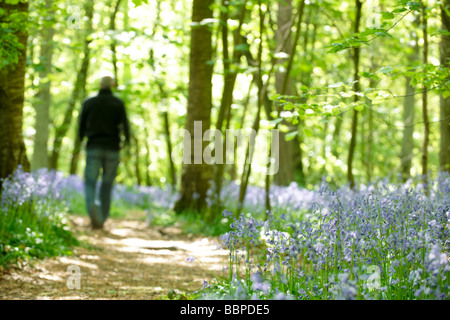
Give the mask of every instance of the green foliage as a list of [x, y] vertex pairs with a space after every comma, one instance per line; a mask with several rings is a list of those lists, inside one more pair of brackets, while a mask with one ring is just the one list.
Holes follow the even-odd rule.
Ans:
[[[413, 41], [420, 42], [422, 32], [417, 23], [423, 1], [390, 1], [370, 12], [364, 0], [360, 32], [353, 35], [354, 1], [331, 1], [311, 1], [306, 7], [299, 42], [290, 74], [296, 87], [296, 95], [280, 97], [276, 93], [274, 75], [268, 80], [267, 93], [275, 110], [279, 105], [283, 113], [271, 112], [271, 122], [262, 111], [262, 120], [272, 127], [286, 120], [295, 128], [286, 131], [286, 139], [300, 142], [307, 185], [312, 186], [324, 175], [331, 176], [341, 183], [346, 183], [345, 164], [350, 126], [349, 113], [353, 110], [359, 110], [364, 120], [358, 124], [361, 136], [357, 141], [362, 144], [355, 160], [355, 175], [364, 182], [366, 157], [369, 144], [368, 113], [373, 113], [372, 150], [377, 156], [372, 159], [374, 170], [380, 175], [395, 174], [401, 142], [401, 121], [405, 76], [411, 76], [418, 95], [425, 83], [431, 91], [430, 99], [435, 99], [439, 93], [448, 96], [448, 69], [435, 63], [439, 56], [437, 46], [441, 36], [448, 34], [441, 26], [438, 6], [431, 6], [427, 12], [430, 18], [429, 30], [435, 37], [431, 39], [430, 64], [425, 66], [410, 58], [414, 50]], [[162, 113], [167, 111], [173, 147], [179, 143], [176, 130], [185, 128], [189, 64], [190, 20], [191, 1], [134, 0], [129, 6], [120, 5], [116, 21], [116, 31], [108, 30], [112, 11], [111, 3], [96, 3], [94, 29], [90, 45], [92, 56], [87, 82], [87, 95], [95, 95], [98, 89], [98, 80], [103, 72], [114, 72], [110, 44], [115, 41], [118, 66], [119, 88], [115, 93], [125, 99], [133, 130], [140, 142], [133, 144], [130, 152], [124, 152], [118, 173], [118, 182], [130, 185], [138, 183], [137, 170], [140, 175], [139, 183], [162, 186], [168, 183], [169, 161]], [[29, 158], [33, 149], [34, 106], [37, 83], [51, 79], [52, 93], [50, 140], [54, 137], [53, 128], [62, 121], [75, 79], [82, 53], [85, 30], [67, 27], [67, 20], [73, 13], [70, 9], [75, 6], [82, 10], [79, 2], [71, 0], [55, 5], [56, 13], [51, 17], [42, 5], [43, 1], [30, 2], [29, 44], [27, 88], [24, 115], [24, 132]], [[221, 30], [220, 12], [228, 12], [229, 51], [236, 49], [244, 54], [237, 63], [233, 63], [229, 71], [236, 72], [237, 78], [234, 92], [230, 128], [250, 127], [254, 118], [257, 96], [256, 65], [247, 60], [250, 54], [256, 60], [259, 44], [258, 1], [235, 0], [224, 6], [217, 0], [213, 7], [215, 20], [205, 21], [212, 23], [214, 56], [210, 63], [214, 66], [212, 124], [216, 123], [223, 85]], [[278, 49], [275, 36], [278, 2], [262, 1], [263, 12], [267, 10], [263, 39], [262, 65], [263, 79], [267, 79], [272, 62], [280, 59], [288, 53]], [[38, 63], [40, 44], [39, 30], [52, 23], [56, 29], [53, 73], [46, 79], [39, 79], [38, 73], [43, 67]], [[76, 126], [73, 122], [69, 134], [64, 138], [58, 169], [67, 170], [72, 154]], [[361, 48], [360, 74], [361, 92], [354, 92], [352, 54], [355, 47]], [[234, 36], [244, 4], [247, 12], [240, 32], [247, 42], [235, 44]], [[439, 133], [432, 125], [430, 159], [437, 159]], [[415, 129], [414, 172], [418, 172], [418, 147], [421, 137], [420, 123]], [[258, 172], [252, 172], [251, 183], [264, 184], [264, 176]], [[429, 117], [434, 120], [439, 118], [437, 104], [433, 102]], [[286, 61], [274, 65], [274, 72], [284, 72]], [[368, 24], [373, 17], [379, 18], [380, 24], [373, 28]], [[81, 174], [84, 163], [82, 151], [77, 173]], [[183, 166], [176, 164], [175, 168], [178, 179]], [[242, 167], [238, 166], [234, 177], [240, 177]], [[74, 116], [74, 122], [81, 105], [79, 101]], [[342, 119], [340, 132], [336, 127]], [[356, 94], [360, 102], [353, 103]], [[227, 170], [225, 178], [232, 178]]]
[[3, 207], [0, 211], [0, 265], [9, 266], [18, 262], [37, 258], [41, 259], [45, 257], [61, 255], [68, 255], [72, 254], [71, 247], [79, 244], [78, 241], [68, 229], [66, 225], [67, 221], [63, 209], [58, 205], [45, 207], [45, 212], [40, 211], [39, 204], [32, 201], [26, 201], [21, 204], [17, 203], [11, 206], [10, 205], [6, 211]]
[[[26, 30], [27, 20], [27, 13], [22, 12], [15, 10], [0, 8], [0, 69], [10, 65], [16, 64], [23, 49], [23, 45], [19, 41], [17, 35], [18, 32], [22, 32]], [[14, 1], [6, 1], [7, 4], [17, 5], [19, 2], [18, 0]]]
[[141, 5], [143, 4], [147, 4], [148, 2], [148, 0], [132, 0], [132, 1], [135, 5], [136, 7]]

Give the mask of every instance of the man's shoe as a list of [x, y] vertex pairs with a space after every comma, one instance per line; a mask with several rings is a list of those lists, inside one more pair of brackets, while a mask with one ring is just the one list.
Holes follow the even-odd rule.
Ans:
[[94, 204], [91, 208], [91, 225], [92, 229], [97, 230], [101, 229], [103, 228], [103, 224], [101, 222], [100, 214], [98, 206]]

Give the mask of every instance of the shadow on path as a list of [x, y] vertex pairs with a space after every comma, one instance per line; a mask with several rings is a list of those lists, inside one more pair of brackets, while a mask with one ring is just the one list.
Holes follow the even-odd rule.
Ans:
[[[204, 279], [208, 281], [223, 274], [223, 269], [228, 252], [217, 248], [218, 239], [183, 235], [179, 229], [172, 227], [163, 230], [153, 227], [148, 227], [144, 222], [124, 219], [109, 219], [105, 226], [105, 231], [93, 231], [88, 228], [88, 221], [87, 217], [70, 216], [74, 232], [79, 240], [89, 245], [75, 248], [72, 256], [50, 258], [35, 262], [33, 266], [27, 266], [19, 270], [12, 270], [0, 279], [0, 299], [111, 299], [136, 300], [146, 299], [155, 300], [167, 295], [170, 290], [174, 290], [178, 293], [187, 294], [202, 288]], [[80, 289], [68, 289], [67, 282], [72, 273], [68, 272], [68, 266], [77, 266], [80, 271]], [[185, 260], [189, 257], [196, 257], [192, 263]]]

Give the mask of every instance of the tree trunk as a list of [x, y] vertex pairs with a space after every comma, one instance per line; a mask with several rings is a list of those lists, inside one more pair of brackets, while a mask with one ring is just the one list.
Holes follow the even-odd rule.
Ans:
[[[445, 171], [450, 173], [450, 97], [445, 98], [441, 93], [440, 100], [440, 120], [441, 118], [440, 126], [440, 152], [439, 156], [440, 162], [440, 171]], [[449, 62], [450, 56], [450, 35], [442, 35], [442, 39], [440, 45], [440, 58], [443, 69], [448, 71], [450, 68]], [[446, 0], [441, 7], [442, 30], [450, 31], [450, 17], [449, 13], [450, 9], [450, 0]], [[450, 90], [447, 86], [447, 91], [450, 91]]]
[[[35, 104], [36, 115], [35, 126], [34, 148], [31, 163], [31, 169], [34, 170], [48, 167], [48, 149], [49, 127], [50, 118], [49, 117], [49, 112], [51, 100], [51, 92], [50, 94], [51, 83], [47, 76], [51, 73], [53, 50], [53, 38], [54, 34], [53, 21], [48, 27], [45, 23], [41, 30], [42, 38], [40, 45], [40, 63], [43, 68], [39, 72], [39, 90], [36, 96], [37, 100]], [[45, 0], [45, 7], [51, 17], [54, 13], [52, 0]]]
[[[300, 147], [295, 140], [286, 141], [286, 132], [279, 132], [279, 159], [283, 159], [283, 165], [280, 165], [278, 173], [274, 177], [274, 182], [278, 185], [289, 185], [295, 178], [295, 174], [296, 164], [295, 157], [298, 153], [296, 149], [300, 148]], [[280, 0], [278, 3], [278, 14], [277, 19], [278, 29], [276, 33], [276, 40], [278, 44], [282, 44], [285, 36], [289, 31], [286, 27], [291, 25], [293, 17], [292, 12], [292, 0]], [[275, 76], [276, 84], [276, 90], [278, 94], [287, 95], [295, 95], [296, 91], [294, 82], [292, 76], [286, 76], [286, 72], [277, 72]], [[280, 50], [289, 54], [295, 54], [291, 40], [292, 37], [289, 36], [284, 45], [285, 46]], [[289, 128], [289, 133], [298, 129], [288, 122], [283, 120], [283, 124]]]
[[134, 135], [132, 136], [132, 140], [134, 143], [134, 165], [136, 180], [138, 186], [141, 186], [142, 184], [141, 173], [139, 162], [140, 156], [139, 158], [140, 148], [140, 142], [136, 135]]
[[[76, 129], [74, 136], [74, 143], [70, 165], [69, 172], [72, 176], [73, 175], [77, 174], [79, 161], [80, 157], [82, 144], [77, 131]], [[87, 96], [86, 89], [86, 76], [81, 84], [80, 91], [80, 97], [85, 97]]]
[[[422, 107], [424, 127], [424, 138], [422, 148], [422, 173], [425, 185], [427, 185], [428, 181], [428, 148], [429, 142], [430, 126], [428, 116], [428, 109], [427, 92], [428, 88], [425, 84], [423, 87], [422, 102]], [[423, 54], [423, 63], [425, 66], [428, 62], [428, 20], [426, 14], [426, 7], [423, 3], [422, 10], [422, 17], [423, 37], [424, 41]]]
[[[276, 41], [280, 51], [287, 51], [289, 57], [287, 60], [287, 66], [285, 72], [277, 72], [275, 81], [277, 93], [283, 95], [296, 95], [295, 83], [290, 75], [292, 68], [297, 45], [301, 32], [301, 27], [305, 5], [305, 1], [300, 1], [298, 11], [298, 18], [296, 28], [296, 32], [293, 45], [291, 42], [291, 31], [293, 23], [292, 8], [292, 1], [279, 1], [278, 5]], [[279, 132], [279, 146], [277, 160], [284, 159], [283, 165], [277, 164], [278, 171], [275, 175], [274, 180], [279, 185], [286, 185], [295, 180], [296, 159], [294, 158], [300, 153], [300, 145], [294, 140], [286, 141], [286, 132]], [[267, 164], [267, 171], [265, 179], [265, 201], [266, 215], [271, 211], [270, 194], [271, 177], [268, 172], [271, 164]], [[288, 128], [290, 132], [298, 129], [292, 125], [287, 121], [283, 120], [282, 124]], [[277, 111], [279, 118], [282, 110], [278, 106]], [[272, 149], [270, 145], [269, 153], [270, 157], [272, 154]], [[305, 44], [307, 43], [307, 37], [305, 32]], [[304, 49], [306, 52], [306, 45]], [[275, 128], [277, 129], [278, 123]]]
[[[367, 183], [372, 182], [374, 163], [373, 165], [373, 156], [374, 134], [374, 116], [373, 105], [370, 99], [366, 99], [366, 103], [368, 104], [368, 108], [365, 108], [364, 113], [365, 119], [367, 119], [367, 123], [368, 131], [367, 135], [364, 133], [365, 129], [365, 123], [362, 124], [362, 140], [367, 142], [362, 144], [361, 145], [361, 152], [362, 156], [361, 158], [364, 166], [366, 170], [366, 179]], [[378, 68], [374, 60], [374, 56], [378, 53], [375, 52], [370, 53], [371, 62], [371, 66], [369, 72], [375, 72]], [[376, 87], [376, 80], [371, 78], [369, 81], [369, 87], [372, 88]]]
[[66, 136], [72, 122], [74, 109], [80, 98], [80, 94], [83, 87], [85, 86], [86, 82], [90, 59], [90, 50], [89, 45], [91, 41], [88, 37], [92, 32], [93, 2], [86, 2], [85, 11], [87, 20], [86, 23], [87, 24], [86, 28], [84, 48], [84, 54], [83, 58], [70, 99], [66, 110], [62, 124], [55, 129], [55, 135], [52, 152], [50, 159], [50, 169], [58, 169], [58, 162], [61, 150], [63, 140]]
[[[352, 126], [351, 137], [348, 155], [347, 170], [347, 177], [351, 188], [355, 188], [355, 181], [353, 173], [353, 164], [354, 152], [356, 147], [356, 143], [358, 120], [358, 111], [355, 109], [353, 112]], [[356, 47], [354, 50], [353, 60], [354, 60], [354, 90], [357, 94], [360, 90], [359, 75], [360, 49], [360, 48]], [[356, 0], [356, 15], [354, 28], [354, 32], [356, 35], [359, 31], [360, 21], [361, 21], [362, 3], [360, 0]], [[359, 97], [356, 93], [354, 100], [355, 104], [359, 102]]]
[[171, 157], [172, 152], [173, 148], [171, 139], [170, 134], [170, 126], [169, 122], [168, 113], [169, 112], [165, 111], [162, 114], [164, 122], [164, 133], [166, 138], [166, 142], [167, 150], [169, 158], [169, 167], [170, 179], [170, 183], [174, 188], [176, 185], [176, 172], [174, 163]]
[[[175, 166], [171, 155], [173, 148], [170, 132], [170, 127], [169, 116], [168, 111], [164, 109], [160, 114], [162, 117], [164, 129], [163, 127], [165, 138], [169, 164], [169, 169], [170, 183], [173, 188], [177, 187], [176, 186], [177, 180], [177, 176]], [[151, 33], [150, 38], [152, 40], [154, 39], [157, 31], [160, 26], [161, 18], [161, 0], [156, 1], [156, 16], [154, 22], [154, 26]], [[160, 97], [159, 101], [163, 104], [165, 104], [165, 100], [167, 99], [168, 95], [164, 87], [165, 80], [161, 77], [155, 81], [158, 87], [160, 92]], [[154, 72], [156, 71], [155, 67], [154, 48], [151, 46], [149, 54], [149, 65]], [[147, 166], [149, 169], [150, 163], [149, 159], [150, 155], [150, 146], [148, 140], [150, 135], [146, 126], [144, 129], [147, 137], [146, 146], [148, 156], [147, 159]], [[150, 186], [151, 180], [150, 171], [147, 170], [147, 182]], [[153, 82], [150, 84], [153, 85]], [[144, 110], [143, 113], [144, 116]]]
[[[199, 24], [205, 19], [210, 19], [214, 16], [211, 7], [214, 1], [212, 0], [193, 0], [192, 21], [195, 25], [191, 29], [190, 58], [190, 71], [187, 116], [185, 128], [190, 134], [190, 148], [191, 152], [190, 163], [184, 163], [181, 181], [180, 197], [177, 201], [174, 207], [175, 212], [180, 213], [189, 209], [201, 212], [206, 208], [206, 193], [210, 186], [210, 180], [212, 177], [212, 171], [210, 166], [202, 161], [203, 151], [206, 145], [203, 141], [203, 133], [210, 128], [210, 119], [212, 103], [212, 76], [213, 66], [210, 61], [212, 58], [212, 33], [209, 26]], [[194, 125], [198, 120], [201, 124], [201, 131], [194, 136]], [[185, 146], [184, 151], [187, 151]]]
[[[112, 61], [115, 79], [116, 81], [116, 85], [118, 85], [119, 81], [118, 73], [117, 60], [116, 44], [116, 40], [113, 38], [110, 45], [111, 50], [112, 54]], [[117, 0], [112, 12], [110, 18], [109, 30], [114, 32], [116, 29], [116, 19], [118, 11], [120, 6], [121, 0]]]
[[[240, 57], [244, 54], [242, 50], [237, 49], [237, 47], [242, 41], [241, 30], [244, 20], [247, 11], [245, 5], [241, 8], [238, 27], [234, 32], [234, 48], [232, 54], [232, 60], [230, 61], [229, 55], [228, 32], [228, 26], [227, 21], [229, 17], [228, 10], [229, 10], [228, 1], [223, 0], [222, 5], [225, 10], [221, 11], [222, 31], [223, 61], [224, 75], [224, 84], [220, 108], [216, 126], [216, 128], [222, 132], [224, 132], [230, 128], [231, 116], [231, 108], [233, 101], [233, 96], [237, 75], [237, 71], [234, 67], [234, 64], [238, 65]], [[215, 194], [215, 202], [216, 210], [220, 211], [221, 205], [221, 193], [225, 168], [225, 160], [224, 163], [215, 164], [214, 180]], [[227, 138], [225, 134], [223, 145], [222, 154], [225, 155], [226, 142]], [[224, 130], [224, 121], [225, 123], [225, 131]]]
[[339, 158], [340, 150], [339, 151], [340, 141], [340, 133], [343, 121], [343, 115], [340, 115], [336, 117], [334, 124], [333, 139], [333, 143], [331, 147], [331, 153], [337, 158]]
[[[237, 214], [238, 216], [243, 208], [243, 206], [252, 166], [252, 160], [254, 156], [254, 144], [260, 125], [260, 120], [261, 108], [269, 80], [273, 71], [273, 66], [272, 69], [265, 84], [258, 81], [258, 94], [256, 115], [252, 127], [253, 133], [249, 137], [249, 141], [246, 149], [245, 160], [241, 177], [239, 193]], [[260, 0], [258, 5], [259, 15], [259, 43], [257, 63], [258, 73], [258, 79], [262, 79], [262, 62], [263, 40], [265, 14], [262, 9], [261, 1]]]
[[403, 116], [404, 124], [401, 157], [401, 175], [403, 183], [410, 178], [411, 172], [412, 161], [413, 153], [413, 147], [414, 119], [415, 99], [414, 94], [416, 89], [410, 84], [411, 78], [407, 76], [406, 81], [406, 96], [404, 102], [404, 112]]
[[[18, 165], [22, 165], [24, 170], [29, 170], [30, 166], [26, 154], [25, 146], [22, 132], [23, 118], [23, 109], [25, 85], [26, 63], [27, 39], [27, 30], [25, 26], [15, 32], [15, 34], [21, 46], [17, 63], [8, 65], [0, 70], [0, 193], [2, 186], [2, 179], [14, 173]], [[3, 0], [0, 4], [0, 9], [4, 10], [6, 18], [14, 11], [28, 15], [28, 2], [20, 2], [15, 5], [8, 5]], [[27, 21], [22, 21], [23, 25], [27, 26]]]
[[80, 157], [81, 149], [81, 142], [78, 136], [78, 134], [75, 134], [74, 143], [71, 160], [70, 165], [69, 173], [72, 175], [76, 175], [78, 170], [78, 165]]

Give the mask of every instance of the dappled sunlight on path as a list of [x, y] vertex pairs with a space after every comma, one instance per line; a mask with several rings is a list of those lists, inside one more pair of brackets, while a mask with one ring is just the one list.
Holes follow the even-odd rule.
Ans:
[[[158, 299], [162, 296], [167, 295], [170, 290], [185, 294], [202, 288], [204, 279], [208, 281], [223, 274], [223, 267], [229, 252], [217, 248], [218, 239], [206, 237], [195, 237], [183, 234], [180, 229], [173, 227], [162, 229], [147, 227], [145, 223], [140, 221], [113, 219], [108, 220], [104, 231], [93, 231], [88, 228], [88, 219], [84, 217], [71, 217], [73, 228], [80, 241], [88, 245], [75, 248], [73, 256], [57, 257], [35, 262], [33, 266], [27, 266], [19, 270], [12, 270], [0, 277], [0, 299]], [[72, 273], [68, 271], [68, 266], [77, 266], [80, 271], [80, 289], [68, 289], [67, 282]], [[191, 263], [185, 260], [189, 257], [196, 257]]]

